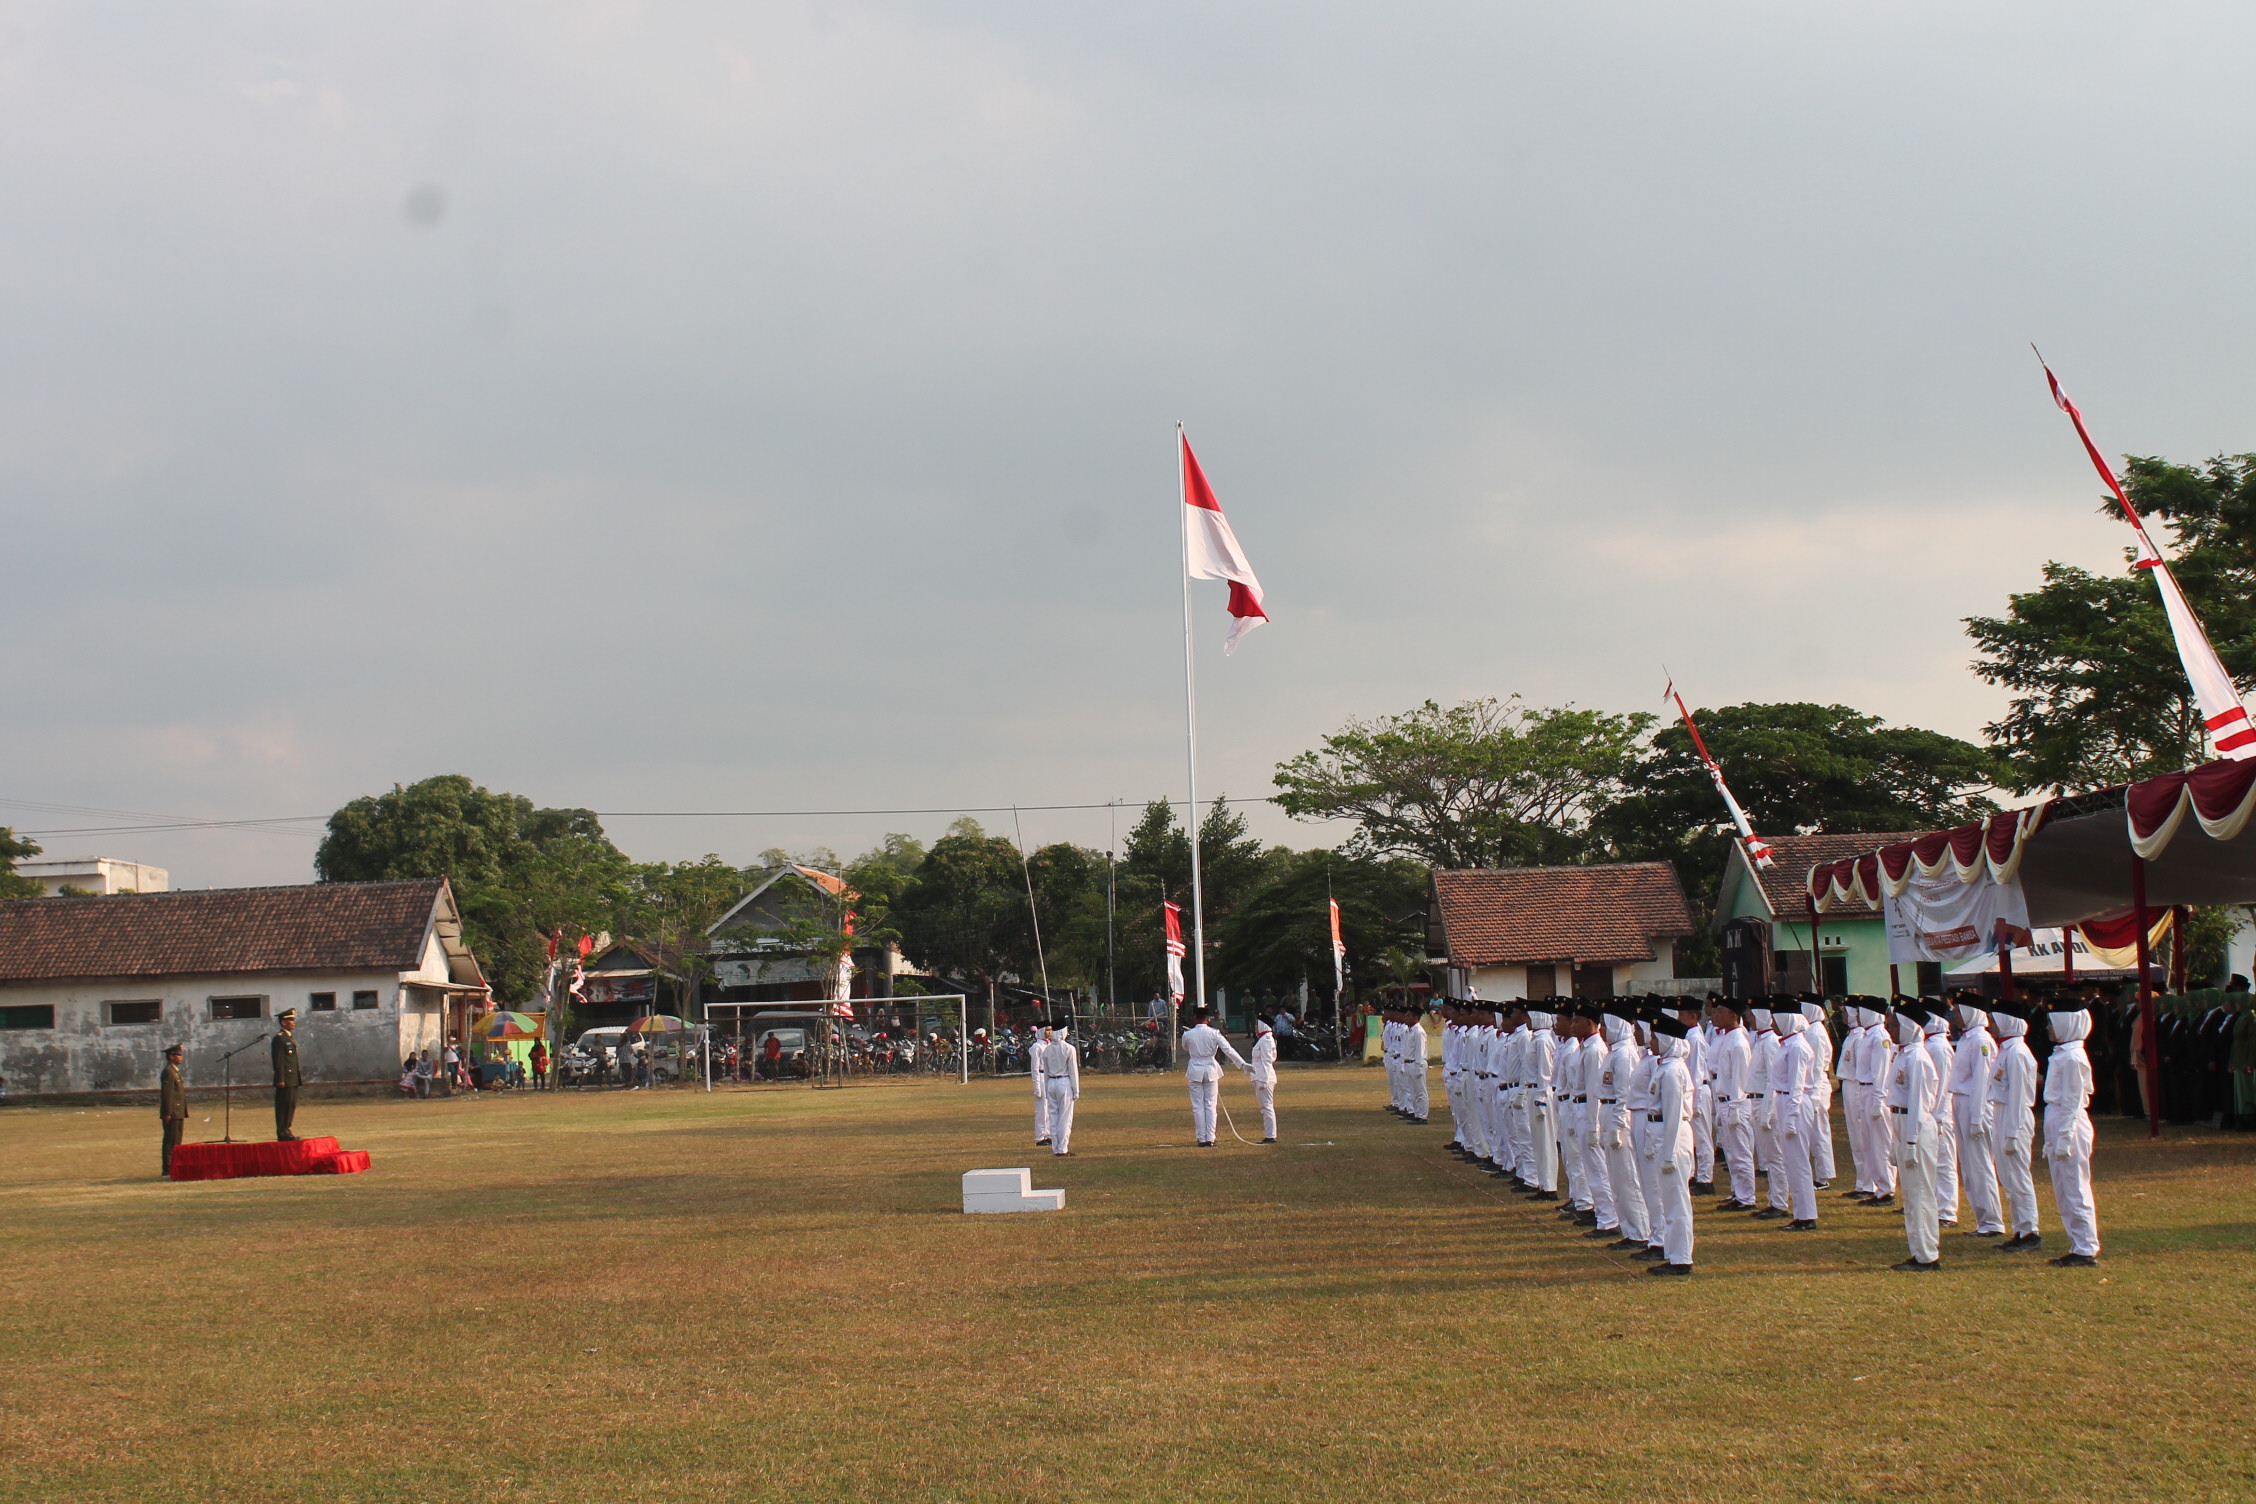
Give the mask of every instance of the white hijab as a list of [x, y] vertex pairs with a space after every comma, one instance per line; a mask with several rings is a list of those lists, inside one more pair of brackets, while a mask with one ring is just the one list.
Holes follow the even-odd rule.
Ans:
[[2056, 1046], [2081, 1042], [2089, 1036], [2092, 1016], [2088, 1011], [2079, 1010], [2074, 1012], [2053, 1012], [2048, 1015], [2051, 1033]]

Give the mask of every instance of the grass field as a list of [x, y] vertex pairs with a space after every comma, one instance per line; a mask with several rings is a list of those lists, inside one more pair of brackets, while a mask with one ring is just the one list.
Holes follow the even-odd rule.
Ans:
[[[2097, 1184], [2107, 1257], [2101, 1269], [2069, 1272], [1948, 1235], [1942, 1276], [1898, 1276], [1899, 1221], [1827, 1201], [1815, 1236], [1702, 1212], [1696, 1277], [1652, 1280], [1442, 1154], [1445, 1131], [1385, 1116], [1377, 1070], [1287, 1071], [1282, 1147], [1192, 1150], [1179, 1080], [1091, 1078], [1070, 1162], [1033, 1150], [1025, 1083], [533, 1096], [435, 1102], [311, 1100], [299, 1126], [374, 1152], [369, 1175], [171, 1185], [157, 1180], [153, 1109], [0, 1111], [0, 1498], [56, 1500], [1479, 1500], [1920, 1499], [2247, 1501], [2256, 1492], [2256, 1141], [2186, 1130], [2151, 1148], [2138, 1125], [2105, 1122]], [[965, 1218], [955, 1208], [963, 1169], [1021, 1164], [1070, 1193], [1064, 1214]], [[1251, 1099], [1236, 1077], [1224, 1088], [1243, 1128]]]

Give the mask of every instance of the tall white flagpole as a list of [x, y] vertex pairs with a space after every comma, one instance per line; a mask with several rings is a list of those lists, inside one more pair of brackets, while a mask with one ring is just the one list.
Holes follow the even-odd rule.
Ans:
[[1203, 902], [1199, 839], [1199, 808], [1196, 778], [1195, 690], [1188, 544], [1187, 441], [1182, 422], [1177, 423], [1177, 463], [1179, 486], [1178, 518], [1182, 548], [1182, 581], [1186, 707], [1186, 748], [1189, 800], [1186, 818], [1191, 860], [1194, 978], [1193, 1008], [1204, 1007], [1207, 1002], [1203, 934]]

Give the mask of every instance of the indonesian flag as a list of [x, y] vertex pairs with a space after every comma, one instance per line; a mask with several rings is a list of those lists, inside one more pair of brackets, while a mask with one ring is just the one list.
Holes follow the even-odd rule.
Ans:
[[1179, 425], [1178, 434], [1181, 456], [1186, 561], [1189, 576], [1194, 579], [1219, 579], [1230, 583], [1227, 609], [1235, 622], [1224, 647], [1227, 655], [1244, 635], [1268, 620], [1263, 604], [1262, 589]]
[[1343, 939], [1341, 909], [1335, 898], [1328, 901], [1331, 937], [1331, 946], [1335, 972], [1335, 996], [1344, 989], [1344, 962], [1346, 951]]
[[1182, 960], [1187, 953], [1181, 930], [1179, 906], [1171, 902], [1163, 902], [1167, 977], [1170, 995], [1174, 1003], [1181, 1005], [1185, 995]]
[[1707, 750], [1692, 716], [1670, 679], [1664, 697], [1674, 701], [1680, 716], [1715, 787], [1736, 825], [1745, 854], [1751, 865], [1758, 870], [1768, 870], [1774, 863], [1772, 848], [1755, 833], [1748, 818], [1730, 791], [1720, 767]]
[[2094, 468], [2116, 498], [2137, 539], [2135, 568], [2151, 571], [2157, 583], [2183, 665], [2218, 757], [2237, 761], [2256, 756], [2256, 732], [2233, 683], [2134, 506], [2090, 436], [2079, 411], [2066, 396], [2048, 364], [2044, 366], [2052, 397], [2073, 423]]

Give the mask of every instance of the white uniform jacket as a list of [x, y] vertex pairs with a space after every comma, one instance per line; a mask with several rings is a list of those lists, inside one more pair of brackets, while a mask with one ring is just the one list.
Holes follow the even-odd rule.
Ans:
[[1186, 1031], [1181, 1037], [1186, 1061], [1186, 1078], [1192, 1081], [1218, 1081], [1223, 1073], [1219, 1060], [1225, 1057], [1241, 1070], [1250, 1071], [1250, 1067], [1223, 1035], [1209, 1024], [1201, 1023]]
[[1277, 1079], [1276, 1062], [1278, 1052], [1274, 1032], [1263, 1031], [1258, 1034], [1252, 1051], [1248, 1074], [1255, 1085], [1273, 1085]]

